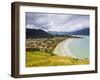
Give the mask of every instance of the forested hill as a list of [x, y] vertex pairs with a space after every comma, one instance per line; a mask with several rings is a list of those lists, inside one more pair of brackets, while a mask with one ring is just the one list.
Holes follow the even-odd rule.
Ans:
[[40, 29], [26, 29], [26, 38], [46, 38], [53, 37], [53, 35], [46, 32]]

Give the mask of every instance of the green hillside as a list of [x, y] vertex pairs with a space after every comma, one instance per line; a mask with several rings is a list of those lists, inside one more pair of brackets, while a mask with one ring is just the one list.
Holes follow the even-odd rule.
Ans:
[[76, 65], [89, 64], [89, 61], [86, 59], [80, 59], [82, 60], [78, 59], [77, 59], [69, 57], [63, 56], [65, 57], [61, 56], [52, 55], [50, 54], [45, 52], [37, 51], [32, 52], [34, 51], [32, 51], [28, 52], [27, 50], [26, 55], [26, 67], [35, 67], [48, 66], [56, 66], [69, 65]]

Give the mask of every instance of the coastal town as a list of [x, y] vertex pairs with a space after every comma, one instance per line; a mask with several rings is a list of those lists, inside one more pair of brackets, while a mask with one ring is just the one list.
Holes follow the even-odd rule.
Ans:
[[26, 41], [26, 51], [44, 51], [52, 54], [54, 53], [52, 53], [54, 49], [57, 45], [58, 44], [62, 41], [66, 39], [68, 37], [55, 37], [53, 38], [42, 38], [28, 39]]

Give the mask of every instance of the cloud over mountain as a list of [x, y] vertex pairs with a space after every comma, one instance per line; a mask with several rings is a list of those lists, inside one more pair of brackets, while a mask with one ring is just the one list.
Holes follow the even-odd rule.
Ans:
[[37, 29], [41, 29], [45, 31], [59, 31], [59, 32], [61, 31], [66, 32], [64, 31], [68, 32], [75, 31], [86, 28], [89, 28], [90, 24], [90, 19], [89, 15], [82, 15], [68, 14], [53, 14], [47, 13], [49, 14], [45, 13], [38, 13], [30, 12], [26, 12], [26, 16], [25, 14], [26, 18], [26, 21], [25, 19], [26, 23], [26, 28]]

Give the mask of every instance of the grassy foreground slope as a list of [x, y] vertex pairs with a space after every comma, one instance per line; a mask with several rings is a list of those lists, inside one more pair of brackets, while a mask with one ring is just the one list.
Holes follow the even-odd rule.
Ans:
[[85, 64], [89, 64], [89, 63], [88, 59], [80, 59], [82, 60], [78, 59], [77, 59], [65, 56], [63, 57], [64, 56], [51, 55], [50, 53], [39, 51], [27, 51], [26, 54], [26, 67], [34, 67], [47, 66], [57, 66], [70, 65], [76, 65]]

